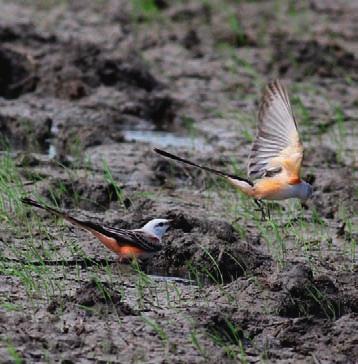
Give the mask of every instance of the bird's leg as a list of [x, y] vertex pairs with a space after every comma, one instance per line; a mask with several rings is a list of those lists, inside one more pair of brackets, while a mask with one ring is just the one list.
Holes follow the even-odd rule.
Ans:
[[266, 214], [263, 202], [261, 200], [255, 199], [254, 198], [255, 203], [258, 207], [258, 211], [262, 212], [261, 213], [261, 221], [267, 220], [266, 219]]
[[268, 203], [266, 203], [266, 209], [268, 220], [272, 219], [271, 218], [270, 208], [270, 204]]
[[130, 262], [130, 257], [122, 255], [118, 255], [118, 260], [119, 264], [129, 264]]

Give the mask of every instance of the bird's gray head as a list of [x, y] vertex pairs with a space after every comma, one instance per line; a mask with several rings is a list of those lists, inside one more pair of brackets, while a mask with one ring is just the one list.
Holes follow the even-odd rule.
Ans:
[[165, 219], [153, 219], [143, 226], [142, 230], [144, 230], [152, 234], [153, 234], [159, 238], [162, 238], [163, 236], [166, 232], [170, 225], [171, 220]]
[[308, 183], [303, 181], [301, 184], [300, 193], [300, 199], [304, 201], [311, 197], [313, 192], [313, 188], [311, 184]]

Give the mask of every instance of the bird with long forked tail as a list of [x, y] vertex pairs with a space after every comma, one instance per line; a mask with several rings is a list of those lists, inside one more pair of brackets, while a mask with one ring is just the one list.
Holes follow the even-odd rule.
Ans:
[[154, 219], [145, 224], [142, 228], [132, 230], [115, 228], [89, 221], [84, 221], [73, 217], [66, 213], [48, 206], [39, 203], [29, 198], [23, 198], [22, 202], [29, 205], [45, 210], [64, 219], [74, 225], [86, 230], [95, 236], [103, 244], [109, 249], [118, 255], [121, 262], [123, 259], [142, 258], [150, 256], [162, 249], [162, 238], [169, 227], [171, 221], [167, 219]]
[[253, 143], [248, 163], [248, 178], [237, 176], [198, 164], [157, 148], [153, 151], [163, 156], [207, 171], [224, 177], [242, 192], [253, 198], [261, 210], [264, 218], [265, 214], [260, 200], [281, 200], [295, 198], [306, 200], [312, 195], [312, 186], [301, 179], [300, 173], [303, 156], [303, 147], [298, 133], [297, 124], [293, 114], [287, 90], [278, 79], [267, 85], [263, 93], [261, 102], [259, 107], [257, 135]]

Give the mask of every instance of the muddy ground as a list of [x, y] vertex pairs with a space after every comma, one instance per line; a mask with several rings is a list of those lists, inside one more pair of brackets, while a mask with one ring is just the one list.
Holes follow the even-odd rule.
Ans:
[[[239, 363], [356, 363], [358, 356], [358, 279], [357, 275], [358, 205], [357, 23], [353, 16], [358, 10], [356, 1], [176, 1], [105, 1], [1, 0], [0, 7], [0, 128], [2, 143], [1, 163], [0, 258], [0, 363]], [[271, 205], [272, 220], [262, 222], [254, 204], [217, 178], [165, 160], [151, 151], [155, 145], [218, 168], [245, 174], [246, 162], [255, 131], [257, 106], [263, 84], [279, 75], [287, 83], [305, 147], [303, 177], [313, 183], [314, 195], [304, 208], [295, 200]], [[18, 198], [25, 194], [67, 210], [75, 215], [123, 228], [137, 228], [153, 217], [174, 218], [173, 227], [165, 237], [163, 250], [151, 260], [129, 265], [119, 264], [116, 257], [85, 232], [69, 226], [47, 214], [22, 207]]]

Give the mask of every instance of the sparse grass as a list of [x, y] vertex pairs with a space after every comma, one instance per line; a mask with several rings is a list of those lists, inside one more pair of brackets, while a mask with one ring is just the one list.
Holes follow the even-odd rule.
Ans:
[[245, 45], [245, 33], [243, 28], [236, 14], [234, 13], [230, 13], [228, 17], [228, 22], [232, 31], [236, 38], [236, 41], [237, 45]]
[[[263, 83], [262, 78], [260, 74], [251, 63], [241, 56], [237, 49], [229, 44], [225, 43], [219, 43], [217, 46], [218, 53], [226, 60], [225, 64], [227, 69], [231, 74], [236, 75], [240, 74], [249, 76], [252, 78], [252, 82], [256, 85], [258, 89], [262, 87]], [[240, 88], [240, 84], [237, 85], [238, 92], [243, 91]], [[256, 95], [247, 95], [247, 97], [253, 97]], [[238, 94], [242, 97], [242, 92]]]
[[192, 118], [187, 116], [183, 116], [181, 122], [184, 128], [186, 129], [193, 146], [194, 148], [195, 142], [196, 137], [197, 139], [198, 131], [196, 125], [196, 121]]
[[308, 109], [304, 104], [299, 96], [293, 96], [292, 98], [291, 96], [293, 110], [295, 115], [304, 129], [304, 127], [308, 127], [312, 124], [312, 119], [310, 113]]
[[66, 141], [66, 153], [70, 156], [72, 167], [72, 169], [80, 168], [88, 164], [88, 160], [84, 151], [84, 146], [77, 132], [78, 131], [73, 131], [68, 137]]
[[131, 262], [131, 265], [133, 269], [136, 273], [137, 275], [137, 279], [135, 285], [137, 292], [137, 302], [140, 309], [144, 308], [148, 298], [150, 297], [150, 291], [149, 287], [152, 283], [152, 281], [150, 277], [144, 272], [143, 272], [137, 259], [133, 259]]
[[215, 326], [210, 328], [210, 335], [215, 344], [222, 348], [227, 356], [232, 359], [239, 359], [239, 363], [248, 363], [248, 361], [243, 342], [245, 340], [244, 335], [241, 329], [234, 324], [228, 319], [224, 319], [224, 321], [220, 327]]
[[[104, 178], [107, 183], [113, 188], [115, 196], [114, 197], [115, 200], [119, 200], [121, 204], [123, 204], [125, 199], [124, 193], [122, 189], [115, 180], [109, 167], [108, 162], [104, 160], [103, 163], [103, 168]], [[111, 196], [110, 199], [112, 199]]]
[[12, 343], [8, 340], [7, 349], [9, 355], [11, 359], [14, 364], [20, 364], [24, 363], [24, 361], [21, 356], [18, 352], [14, 344]]
[[338, 161], [342, 162], [344, 159], [346, 147], [345, 143], [346, 141], [347, 131], [345, 125], [345, 118], [344, 113], [341, 107], [339, 106], [335, 106], [334, 109], [333, 114], [335, 130], [332, 134], [332, 138], [336, 145], [337, 155]]
[[168, 335], [160, 324], [153, 319], [148, 317], [149, 316], [141, 315], [142, 319], [148, 326], [152, 328], [152, 329], [158, 336], [162, 342], [165, 346], [167, 345], [169, 341], [169, 337]]
[[133, 9], [133, 13], [137, 16], [142, 16], [146, 18], [149, 18], [153, 16], [157, 15], [159, 10], [154, 0], [131, 0], [132, 7]]
[[335, 303], [330, 300], [324, 293], [319, 290], [319, 288], [314, 285], [307, 287], [308, 296], [318, 304], [320, 309], [326, 318], [330, 320], [335, 321], [337, 318], [337, 313], [339, 318], [340, 314], [340, 307], [335, 307]]
[[198, 334], [194, 328], [190, 333], [190, 339], [192, 343], [192, 344], [196, 349], [204, 358], [208, 358], [208, 354], [206, 352], [204, 347], [202, 346], [198, 337]]
[[12, 217], [12, 213], [22, 216], [24, 211], [22, 203], [20, 201], [21, 196], [23, 195], [24, 191], [22, 184], [21, 178], [18, 171], [13, 157], [10, 152], [5, 152], [0, 158], [0, 217], [5, 221], [10, 221]]

